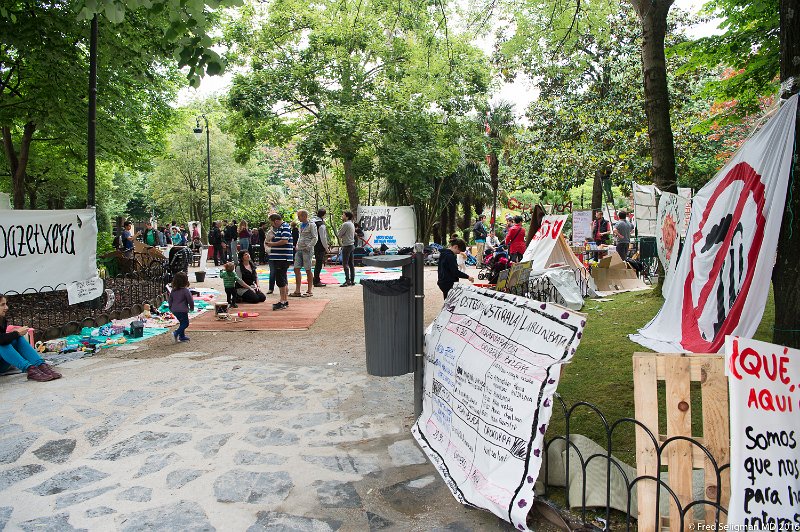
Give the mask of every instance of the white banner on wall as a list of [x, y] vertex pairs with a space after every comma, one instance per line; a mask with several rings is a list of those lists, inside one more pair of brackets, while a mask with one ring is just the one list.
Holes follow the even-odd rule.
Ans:
[[592, 211], [572, 211], [572, 242], [576, 245], [583, 245], [586, 240], [592, 238], [591, 231], [592, 215]]
[[655, 185], [644, 185], [633, 182], [633, 189], [634, 211], [634, 222], [638, 236], [656, 236], [657, 204], [657, 194], [660, 192]]
[[570, 361], [579, 343], [586, 316], [559, 306], [457, 283], [450, 292], [440, 313], [426, 333], [423, 412], [411, 430], [459, 502], [487, 510], [509, 522], [518, 530], [527, 530], [526, 518], [534, 498], [534, 482], [541, 466], [545, 434], [562, 365]]
[[38, 290], [45, 287], [64, 289], [67, 283], [87, 280], [97, 275], [96, 259], [97, 233], [95, 209], [78, 210], [0, 210], [0, 292], [21, 291], [32, 288]]
[[730, 464], [731, 496], [728, 508], [728, 527], [738, 526], [740, 530], [796, 530], [800, 525], [800, 464], [798, 460], [798, 446], [800, 438], [800, 394], [797, 387], [800, 382], [800, 351], [768, 343], [729, 336], [725, 340], [726, 372], [729, 378], [731, 455]]
[[364, 238], [367, 244], [374, 248], [379, 248], [383, 244], [390, 248], [399, 247], [412, 247], [416, 241], [416, 218], [414, 206], [395, 207], [379, 206], [358, 206], [358, 222], [364, 232]]
[[769, 289], [779, 232], [784, 210], [788, 180], [794, 144], [795, 114], [798, 98], [796, 94], [748, 141], [716, 176], [696, 194], [693, 200], [693, 211], [685, 244], [669, 289], [664, 291], [665, 302], [658, 315], [635, 335], [630, 335], [633, 341], [659, 352], [690, 352], [713, 353], [723, 349], [725, 335], [752, 337], [761, 321]]
[[568, 215], [548, 215], [543, 217], [541, 226], [532, 239], [523, 255], [521, 262], [532, 261], [531, 270], [541, 270], [546, 269], [549, 265], [547, 263], [562, 231]]
[[682, 234], [681, 229], [683, 222], [687, 200], [675, 194], [665, 192], [660, 195], [658, 206], [656, 246], [659, 258], [665, 270], [664, 286], [663, 290], [667, 291], [672, 280], [677, 261]]

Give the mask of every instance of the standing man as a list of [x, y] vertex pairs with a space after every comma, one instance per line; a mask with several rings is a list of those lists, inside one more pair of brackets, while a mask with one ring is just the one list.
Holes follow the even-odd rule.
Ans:
[[624, 209], [618, 213], [620, 219], [614, 228], [614, 234], [616, 238], [616, 249], [620, 257], [624, 262], [627, 258], [630, 245], [630, 236], [634, 226], [627, 220], [628, 214]]
[[604, 219], [602, 209], [598, 209], [595, 213], [595, 219], [592, 224], [592, 237], [597, 244], [605, 244], [607, 236], [611, 233], [610, 222]]
[[355, 274], [354, 267], [355, 230], [355, 226], [353, 222], [353, 213], [350, 211], [343, 211], [342, 218], [343, 223], [337, 234], [340, 242], [342, 255], [342, 263], [345, 275], [345, 282], [340, 285], [340, 287], [354, 286], [354, 278]]
[[131, 221], [125, 221], [124, 228], [121, 240], [122, 240], [123, 252], [126, 258], [130, 259], [134, 258], [134, 244], [133, 227]]
[[146, 222], [145, 228], [142, 232], [142, 240], [145, 245], [152, 247], [158, 245], [158, 237], [155, 230], [150, 222]]
[[[298, 225], [298, 236], [294, 258], [294, 268], [296, 284], [296, 288], [291, 297], [311, 297], [313, 284], [312, 273], [312, 263], [311, 259], [313, 251], [318, 239], [318, 232], [316, 224], [309, 221], [308, 210], [302, 209], [297, 211]], [[306, 272], [307, 290], [305, 294], [301, 294], [302, 271], [304, 268]]]
[[471, 282], [475, 282], [473, 278], [463, 271], [459, 270], [457, 262], [457, 254], [466, 252], [466, 244], [462, 239], [457, 238], [449, 240], [450, 247], [441, 250], [438, 265], [438, 277], [437, 284], [444, 295], [445, 300], [454, 285], [461, 278], [467, 279]]
[[288, 279], [287, 272], [292, 262], [294, 249], [290, 226], [288, 223], [284, 222], [281, 215], [277, 213], [273, 213], [268, 216], [273, 229], [274, 235], [271, 240], [265, 243], [270, 247], [269, 261], [273, 264], [273, 269], [275, 273], [275, 282], [279, 289], [279, 302], [273, 304], [273, 310], [280, 310], [288, 308]]
[[505, 238], [505, 244], [507, 245], [509, 254], [510, 260], [514, 262], [519, 262], [524, 254], [526, 248], [525, 243], [525, 230], [522, 226], [522, 217], [518, 215], [513, 218], [514, 224], [509, 228]]
[[476, 256], [478, 261], [482, 263], [488, 232], [484, 222], [486, 217], [484, 214], [480, 214], [473, 228], [474, 239], [476, 243]]
[[226, 225], [224, 231], [224, 238], [228, 248], [228, 261], [233, 262], [236, 266], [238, 263], [238, 259], [237, 246], [238, 242], [237, 221], [233, 220], [230, 224]]
[[314, 247], [314, 264], [313, 287], [322, 287], [327, 286], [321, 282], [320, 276], [329, 248], [327, 233], [327, 228], [324, 219], [326, 215], [326, 209], [322, 208], [317, 211], [316, 216], [311, 220], [317, 229], [318, 239]]
[[208, 236], [209, 244], [213, 250], [213, 258], [215, 266], [225, 265], [225, 258], [223, 250], [223, 241], [222, 234], [218, 226], [218, 222], [213, 222]]

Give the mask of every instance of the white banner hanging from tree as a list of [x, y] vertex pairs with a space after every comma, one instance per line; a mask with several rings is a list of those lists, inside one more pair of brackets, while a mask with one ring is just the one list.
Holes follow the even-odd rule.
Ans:
[[379, 248], [383, 244], [390, 248], [399, 247], [412, 247], [416, 241], [416, 218], [414, 206], [395, 207], [377, 206], [358, 206], [358, 222], [364, 232], [364, 239], [368, 245], [374, 248]]
[[752, 338], [761, 320], [768, 293], [779, 232], [784, 210], [789, 172], [793, 151], [796, 111], [798, 98], [796, 94], [786, 102], [780, 110], [732, 159], [693, 199], [693, 211], [685, 245], [668, 291], [664, 290], [665, 302], [657, 316], [636, 334], [630, 336], [633, 341], [659, 352], [717, 352], [723, 347], [726, 334]]
[[0, 293], [14, 291], [21, 292], [27, 289], [39, 290], [43, 288], [64, 289], [68, 283], [90, 279], [97, 275], [96, 258], [97, 232], [95, 209], [77, 210], [0, 210]]
[[457, 284], [450, 292], [440, 314], [426, 332], [423, 412], [413, 427], [412, 432], [459, 502], [487, 510], [507, 521], [519, 530], [527, 530], [526, 518], [534, 498], [534, 486], [542, 461], [544, 439], [562, 366], [570, 361], [579, 344], [586, 316], [559, 306], [466, 285]]
[[726, 373], [729, 379], [731, 438], [731, 459], [730, 464], [731, 496], [728, 508], [728, 528], [737, 526], [742, 530], [797, 530], [800, 526], [800, 462], [798, 458], [798, 445], [800, 438], [800, 351], [764, 342], [728, 336], [725, 343]]

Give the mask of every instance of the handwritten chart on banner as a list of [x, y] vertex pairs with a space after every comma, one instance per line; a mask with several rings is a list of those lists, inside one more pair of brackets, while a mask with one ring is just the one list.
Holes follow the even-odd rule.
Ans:
[[537, 270], [545, 269], [549, 266], [547, 263], [562, 231], [568, 215], [548, 215], [543, 217], [541, 225], [539, 229], [531, 240], [522, 258], [522, 262], [531, 261], [531, 265], [532, 269]]
[[731, 497], [728, 512], [728, 525], [740, 525], [742, 530], [800, 530], [800, 386], [800, 351], [768, 343], [730, 336], [725, 338], [726, 373], [729, 379], [731, 434]]
[[562, 365], [570, 361], [579, 343], [586, 317], [559, 306], [465, 285], [456, 285], [448, 295], [443, 309], [426, 333], [423, 412], [411, 430], [459, 502], [490, 511], [522, 530], [527, 530], [526, 517], [534, 496], [534, 483], [541, 465], [544, 436], [552, 411], [552, 397], [556, 389]]
[[572, 211], [572, 242], [576, 245], [582, 245], [587, 240], [592, 238], [591, 233], [592, 211]]

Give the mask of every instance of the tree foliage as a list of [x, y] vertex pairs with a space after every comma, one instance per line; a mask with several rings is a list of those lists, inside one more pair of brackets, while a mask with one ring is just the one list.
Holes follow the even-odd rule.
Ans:
[[461, 38], [448, 32], [444, 4], [438, 9], [410, 1], [366, 0], [358, 2], [291, 0], [273, 0], [265, 4], [248, 6], [241, 18], [230, 25], [228, 34], [250, 66], [250, 72], [236, 76], [227, 103], [235, 113], [232, 125], [243, 158], [262, 141], [279, 144], [295, 138], [302, 171], [312, 175], [335, 160], [341, 164], [350, 207], [355, 210], [359, 203], [359, 183], [374, 177], [376, 165], [375, 151], [382, 117], [409, 106], [419, 110], [436, 109], [446, 114], [465, 113], [488, 88], [488, 73], [481, 52]]

